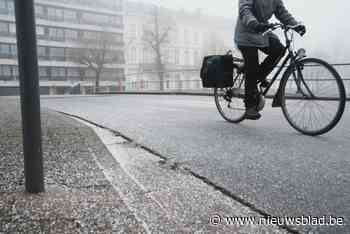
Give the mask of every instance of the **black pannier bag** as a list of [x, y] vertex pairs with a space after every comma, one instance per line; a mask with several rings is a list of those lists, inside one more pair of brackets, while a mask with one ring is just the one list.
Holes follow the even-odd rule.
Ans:
[[212, 55], [204, 57], [203, 62], [200, 73], [200, 75], [202, 82], [202, 86], [205, 88], [215, 88], [233, 87], [233, 57], [230, 51], [224, 55]]

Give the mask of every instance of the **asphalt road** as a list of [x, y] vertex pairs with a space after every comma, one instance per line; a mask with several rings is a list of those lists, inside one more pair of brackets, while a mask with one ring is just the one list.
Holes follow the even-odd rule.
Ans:
[[346, 226], [298, 226], [297, 229], [303, 232], [312, 230], [322, 233], [350, 233], [350, 109], [346, 109], [344, 116], [336, 128], [326, 135], [318, 137], [310, 137], [299, 134], [289, 126], [280, 109], [273, 109], [268, 107], [262, 112], [263, 116], [259, 121], [246, 121], [238, 125], [227, 123], [219, 116], [212, 97], [176, 96], [118, 95], [120, 96], [42, 98], [42, 106], [80, 116], [121, 132], [126, 135], [166, 156], [184, 164], [197, 173], [229, 191], [267, 213], [276, 216], [307, 216], [320, 217], [325, 215], [345, 218]]

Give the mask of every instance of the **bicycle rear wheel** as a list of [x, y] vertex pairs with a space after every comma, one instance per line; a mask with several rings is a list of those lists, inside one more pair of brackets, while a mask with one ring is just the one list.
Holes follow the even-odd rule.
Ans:
[[214, 88], [214, 94], [215, 102], [218, 110], [221, 116], [227, 121], [233, 123], [238, 123], [244, 120], [245, 107], [244, 102], [244, 77], [243, 73], [237, 75], [236, 80], [235, 78], [233, 87], [221, 88]]
[[345, 108], [346, 97], [344, 85], [339, 75], [333, 67], [327, 63], [319, 59], [311, 58], [307, 58], [297, 62], [295, 66], [288, 69], [283, 77], [281, 87], [281, 100], [283, 113], [290, 125], [298, 131], [304, 134], [314, 136], [323, 134], [334, 128], [341, 118]]

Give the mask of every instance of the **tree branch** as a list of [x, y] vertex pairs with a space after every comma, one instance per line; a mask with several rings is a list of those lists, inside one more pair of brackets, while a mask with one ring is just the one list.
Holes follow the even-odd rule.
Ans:
[[163, 33], [159, 40], [159, 43], [162, 44], [167, 38], [169, 34], [169, 31], [172, 29], [170, 28], [172, 27], [168, 26]]

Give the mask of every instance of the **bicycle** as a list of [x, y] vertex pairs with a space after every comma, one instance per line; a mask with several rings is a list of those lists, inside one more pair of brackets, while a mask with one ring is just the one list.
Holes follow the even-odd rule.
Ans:
[[[275, 82], [284, 68], [285, 70], [280, 81], [276, 92], [273, 96], [272, 107], [281, 107], [284, 115], [290, 125], [298, 131], [306, 135], [314, 136], [323, 134], [329, 131], [335, 127], [341, 118], [345, 109], [346, 97], [344, 85], [338, 72], [328, 63], [318, 58], [307, 58], [305, 49], [293, 50], [293, 44], [294, 38], [293, 29], [297, 26], [292, 26], [275, 23], [271, 29], [264, 33], [268, 33], [280, 28], [283, 30], [285, 41], [285, 53], [288, 49], [287, 55], [272, 78], [268, 87], [263, 88], [258, 84], [258, 101], [257, 108], [259, 111], [264, 108], [268, 92], [274, 87]], [[233, 68], [234, 66], [233, 86], [225, 88], [214, 88], [214, 97], [217, 108], [221, 116], [227, 121], [233, 123], [238, 123], [244, 120], [244, 114], [245, 110], [244, 103], [244, 63], [243, 59], [234, 57]], [[285, 65], [289, 62], [288, 66]]]

